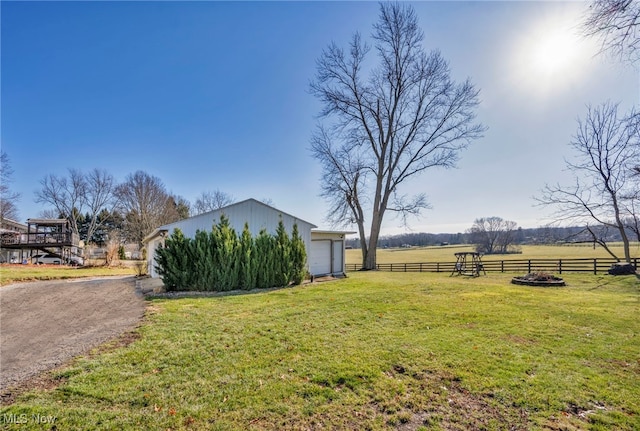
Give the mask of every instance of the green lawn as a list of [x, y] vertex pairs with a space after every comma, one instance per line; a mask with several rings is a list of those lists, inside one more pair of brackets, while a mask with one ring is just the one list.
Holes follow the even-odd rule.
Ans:
[[55, 416], [57, 429], [171, 430], [318, 429], [553, 429], [640, 430], [640, 283], [636, 277], [568, 275], [566, 288], [535, 288], [510, 285], [510, 275], [500, 274], [471, 278], [425, 273], [421, 274], [358, 272], [343, 280], [249, 295], [190, 299], [157, 299], [150, 302], [144, 324], [137, 330], [139, 338], [129, 346], [103, 350], [54, 373], [60, 384], [56, 389], [25, 394], [0, 412], [0, 418], [23, 417], [29, 420], [19, 429], [50, 429], [32, 421], [32, 415]]

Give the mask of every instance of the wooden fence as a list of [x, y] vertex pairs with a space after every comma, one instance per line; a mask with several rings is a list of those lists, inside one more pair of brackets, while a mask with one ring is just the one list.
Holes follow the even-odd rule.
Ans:
[[[602, 273], [606, 273], [613, 263], [618, 262], [612, 258], [577, 258], [575, 259], [531, 259], [509, 260], [488, 260], [482, 262], [484, 270], [488, 272], [525, 272], [527, 273], [540, 271], [558, 273], [583, 272], [589, 272], [595, 274]], [[456, 262], [425, 262], [421, 263], [389, 263], [377, 264], [378, 271], [404, 272], [444, 272], [453, 273], [456, 266]], [[346, 264], [346, 271], [355, 271], [361, 268], [361, 264]], [[632, 262], [637, 269], [640, 258], [633, 258]]]

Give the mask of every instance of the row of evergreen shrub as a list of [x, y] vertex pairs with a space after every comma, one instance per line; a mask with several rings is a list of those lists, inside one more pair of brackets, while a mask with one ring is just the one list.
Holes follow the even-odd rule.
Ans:
[[257, 237], [253, 237], [246, 222], [240, 235], [232, 228], [227, 217], [223, 215], [217, 225], [213, 225], [212, 232], [198, 231], [194, 238], [188, 238], [177, 228], [165, 241], [164, 247], [157, 250], [155, 258], [156, 268], [168, 291], [184, 290], [199, 291], [226, 291], [240, 289], [279, 287], [302, 283], [306, 274], [306, 251], [304, 243], [295, 223], [290, 238], [281, 219], [274, 236], [263, 229]]

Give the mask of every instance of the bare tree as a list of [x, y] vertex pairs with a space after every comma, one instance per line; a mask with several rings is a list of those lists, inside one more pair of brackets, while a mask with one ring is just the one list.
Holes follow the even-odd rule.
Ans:
[[628, 216], [638, 216], [634, 212], [634, 201], [630, 197], [636, 195], [638, 182], [632, 180], [632, 173], [640, 158], [640, 129], [635, 112], [625, 117], [618, 117], [618, 104], [606, 103], [596, 107], [588, 107], [585, 120], [579, 120], [577, 132], [570, 145], [576, 153], [576, 162], [566, 162], [567, 168], [575, 174], [574, 184], [568, 187], [547, 185], [542, 192], [542, 196], [536, 199], [542, 204], [556, 207], [555, 217], [558, 222], [568, 221], [574, 224], [585, 226], [585, 231], [589, 233], [595, 242], [603, 246], [614, 258], [619, 259], [606, 245], [604, 238], [600, 233], [604, 231], [602, 227], [615, 229], [622, 240], [625, 261], [630, 262], [629, 240], [626, 229]]
[[84, 201], [87, 208], [89, 217], [87, 229], [86, 240], [90, 241], [96, 231], [104, 227], [109, 221], [109, 219], [100, 215], [112, 214], [116, 206], [117, 202], [115, 195], [116, 184], [112, 175], [103, 170], [95, 168], [85, 176], [86, 185]]
[[202, 192], [200, 196], [195, 200], [194, 209], [195, 215], [201, 214], [222, 208], [233, 203], [235, 200], [232, 196], [222, 191], [216, 189], [215, 191], [210, 191]]
[[476, 251], [487, 254], [504, 254], [509, 252], [514, 245], [515, 237], [517, 226], [515, 222], [506, 220], [493, 216], [495, 217], [480, 218], [475, 220], [473, 225], [468, 231], [472, 243], [476, 244]]
[[87, 215], [88, 224], [84, 230], [82, 236], [85, 241], [90, 241], [96, 231], [102, 228], [109, 221], [100, 215], [105, 210], [112, 214], [116, 204], [115, 193], [116, 184], [113, 176], [104, 170], [96, 168], [86, 174], [76, 169], [68, 169], [68, 176], [57, 176], [53, 174], [49, 174], [40, 181], [41, 189], [36, 192], [36, 202], [52, 205], [53, 209], [44, 212], [48, 214], [68, 218], [75, 233], [80, 233], [80, 223], [85, 221], [85, 211]]
[[170, 195], [166, 190], [161, 180], [142, 171], [138, 171], [133, 174], [128, 175], [125, 182], [116, 187], [116, 193], [119, 203], [119, 208], [125, 217], [124, 226], [126, 239], [141, 243], [143, 238], [159, 226], [179, 220], [186, 215], [180, 213], [178, 202], [182, 199]]
[[[415, 11], [407, 4], [381, 3], [379, 20], [373, 27], [372, 37], [379, 62], [372, 68], [368, 62], [369, 47], [358, 33], [354, 35], [347, 52], [333, 43], [324, 51], [317, 62], [316, 80], [310, 84], [311, 92], [324, 104], [320, 116], [332, 124], [328, 127], [319, 126], [312, 139], [312, 154], [323, 166], [322, 194], [331, 204], [329, 220], [357, 224], [361, 242], [363, 269], [376, 268], [376, 248], [385, 212], [391, 211], [402, 216], [420, 213], [427, 205], [424, 194], [411, 197], [400, 193], [399, 188], [406, 181], [433, 167], [450, 167], [455, 165], [460, 151], [484, 132], [484, 126], [475, 123], [475, 109], [478, 104], [478, 92], [469, 80], [459, 84], [452, 81], [448, 64], [438, 51], [426, 52], [423, 46], [423, 34], [418, 25]], [[370, 227], [367, 243], [366, 224]]]
[[[583, 23], [583, 29], [586, 35], [600, 38], [602, 51], [606, 52], [634, 64], [640, 60], [640, 2], [636, 0], [593, 0], [589, 7], [589, 12]], [[635, 186], [631, 186], [623, 198], [627, 205], [627, 215], [625, 219], [625, 223], [640, 242], [640, 160], [636, 165], [631, 167], [630, 181], [635, 181]], [[626, 127], [632, 127], [631, 123], [640, 121], [640, 114], [631, 115], [626, 121], [631, 124]], [[607, 249], [605, 240], [600, 240], [600, 244]]]
[[117, 238], [117, 235], [113, 235], [115, 236], [110, 237], [106, 244], [106, 249], [104, 257], [105, 257], [105, 267], [111, 267], [116, 259], [118, 255], [118, 251], [120, 246], [120, 243]]
[[87, 181], [81, 171], [76, 169], [68, 169], [69, 177], [51, 174], [47, 175], [40, 181], [41, 189], [35, 193], [36, 198], [34, 202], [47, 204], [51, 205], [58, 215], [69, 220], [72, 231], [77, 234], [79, 233], [78, 225], [83, 211], [87, 189]]
[[8, 154], [4, 151], [0, 151], [0, 218], [7, 219], [17, 220], [19, 213], [17, 205], [20, 199], [20, 194], [11, 190], [9, 185], [14, 181], [12, 177], [14, 172], [10, 164], [10, 160]]
[[586, 35], [600, 38], [602, 50], [634, 63], [640, 59], [640, 3], [636, 0], [593, 0], [589, 7], [589, 12], [584, 21], [583, 26]]

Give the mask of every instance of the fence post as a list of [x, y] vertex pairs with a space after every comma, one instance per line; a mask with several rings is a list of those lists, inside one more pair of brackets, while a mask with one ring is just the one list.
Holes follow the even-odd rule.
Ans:
[[504, 260], [501, 260], [501, 272], [504, 273]]
[[559, 259], [559, 263], [558, 266], [559, 270], [559, 274], [562, 274], [562, 259]]
[[438, 272], [440, 272], [439, 263], [440, 262], [436, 263], [436, 272], [440, 273]]
[[593, 263], [594, 275], [598, 274], [597, 273], [597, 260], [595, 257]]
[[407, 272], [407, 265], [408, 264], [404, 263], [404, 272]]
[[528, 271], [526, 272], [531, 273], [531, 261], [529, 258], [528, 263]]

